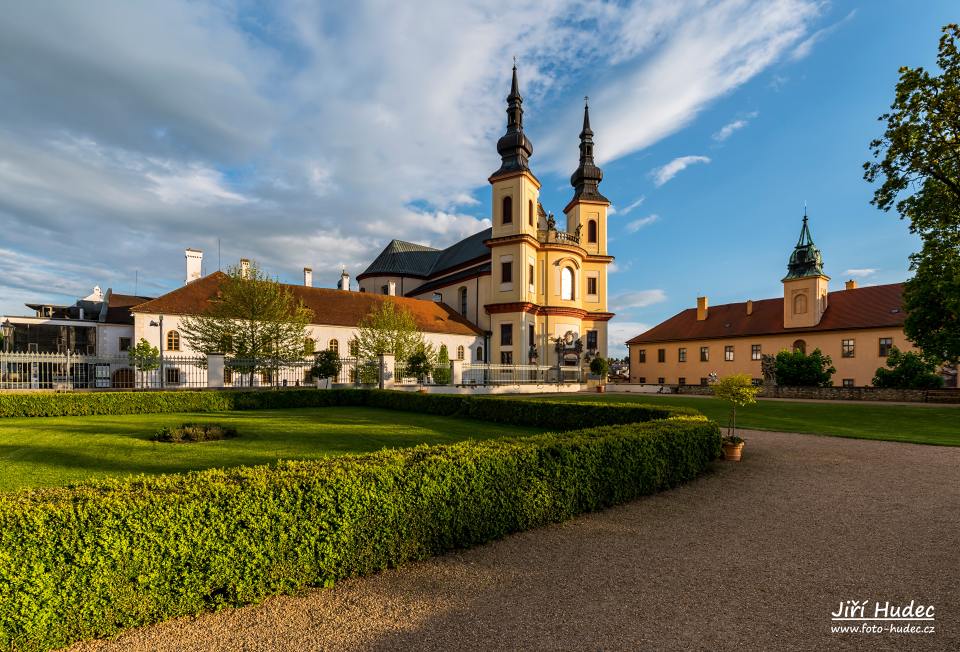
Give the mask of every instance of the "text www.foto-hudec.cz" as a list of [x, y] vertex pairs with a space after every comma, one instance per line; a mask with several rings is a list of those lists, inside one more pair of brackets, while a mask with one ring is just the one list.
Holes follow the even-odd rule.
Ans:
[[889, 601], [851, 600], [842, 601], [836, 610], [831, 612], [831, 633], [844, 634], [927, 634], [935, 633], [935, 606], [925, 605], [913, 600], [905, 604], [892, 603]]

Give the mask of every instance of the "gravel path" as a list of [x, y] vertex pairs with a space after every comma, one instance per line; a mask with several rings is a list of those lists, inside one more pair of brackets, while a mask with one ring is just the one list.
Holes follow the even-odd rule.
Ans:
[[[717, 463], [708, 475], [683, 487], [561, 524], [513, 536], [499, 542], [341, 584], [334, 589], [268, 599], [259, 605], [173, 621], [127, 633], [114, 641], [86, 642], [75, 650], [419, 650], [596, 649], [715, 650], [960, 649], [960, 448], [953, 448], [766, 432], [750, 432], [743, 463]], [[846, 599], [898, 602], [916, 601], [936, 606], [936, 634], [830, 634], [830, 612]]]

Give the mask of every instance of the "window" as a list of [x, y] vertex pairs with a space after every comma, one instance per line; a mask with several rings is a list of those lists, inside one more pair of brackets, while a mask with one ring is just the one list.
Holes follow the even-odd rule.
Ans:
[[641, 363], [646, 363], [646, 351], [645, 349], [641, 349], [639, 350], [638, 351], [638, 362]]
[[[339, 354], [339, 343], [337, 339], [332, 339], [329, 341], [328, 348], [329, 350]], [[356, 343], [351, 342], [352, 347]]]
[[638, 377], [638, 383], [641, 384], [645, 384], [646, 382], [646, 377]]
[[681, 362], [686, 362], [687, 360], [687, 349], [682, 347], [678, 349], [678, 361]]
[[684, 377], [679, 377], [678, 382], [679, 385], [684, 386], [686, 385], [686, 378]]
[[807, 298], [805, 294], [798, 294], [794, 296], [793, 302], [794, 314], [805, 314], [807, 311]]
[[658, 384], [662, 385], [665, 384], [665, 378], [663, 377], [658, 377]]
[[468, 307], [468, 295], [466, 287], [461, 287], [458, 292], [459, 298], [460, 314], [466, 316]]
[[166, 384], [180, 384], [181, 382], [180, 369], [176, 367], [167, 367], [165, 370], [165, 380]]
[[381, 288], [381, 293], [384, 295], [389, 295], [389, 286], [387, 285], [382, 285]]
[[528, 264], [528, 283], [532, 288], [535, 284], [535, 268], [533, 264]]
[[483, 362], [484, 358], [483, 346], [478, 346], [475, 351], [475, 360], [478, 362]]
[[888, 357], [890, 350], [892, 347], [892, 338], [879, 338], [879, 357]]
[[708, 386], [710, 380], [706, 377], [701, 377], [700, 380], [700, 385], [703, 386]]
[[233, 370], [228, 367], [224, 367], [224, 384], [229, 385], [233, 384]]
[[534, 226], [534, 205], [532, 200], [528, 200], [528, 222], [529, 226]]
[[166, 347], [168, 351], [180, 351], [180, 336], [179, 332], [175, 330], [172, 330], [167, 333], [166, 340]]
[[855, 357], [855, 339], [843, 339], [841, 342], [841, 353], [842, 357], [847, 358], [851, 358]]
[[131, 338], [127, 337], [120, 337], [118, 345], [119, 351], [124, 352], [129, 351], [131, 347]]
[[854, 379], [846, 378], [842, 380], [842, 386], [845, 388], [852, 388], [855, 386], [854, 381]]
[[658, 362], [662, 363], [665, 362], [666, 354], [666, 350], [662, 348], [657, 350], [659, 351], [657, 353], [658, 357]]
[[561, 300], [574, 300], [574, 271], [569, 267], [564, 267], [561, 271]]
[[597, 285], [598, 280], [597, 277], [587, 277], [587, 295], [594, 295], [598, 294]]
[[457, 348], [457, 359], [459, 360], [463, 360], [464, 358], [465, 353], [465, 349], [463, 345], [459, 345]]
[[308, 337], [304, 339], [304, 355], [309, 356], [314, 354], [316, 345], [315, 341], [311, 338]]
[[806, 349], [806, 345], [804, 340], [796, 340], [793, 344], [793, 351], [798, 352], [805, 355]]
[[349, 349], [350, 355], [354, 357], [359, 357], [359, 343], [355, 340], [351, 340], [348, 345]]
[[501, 346], [512, 346], [513, 342], [513, 336], [512, 324], [501, 324], [500, 329], [500, 342]]
[[755, 345], [751, 345], [751, 360], [761, 360], [762, 356], [761, 345], [757, 344], [753, 344]]
[[700, 349], [700, 361], [704, 362], [709, 361], [709, 347], [703, 345]]
[[724, 348], [724, 357], [725, 361], [734, 361], [734, 345], [726, 345]]
[[596, 220], [591, 220], [588, 222], [587, 235], [588, 235], [587, 239], [589, 243], [597, 243], [597, 224]]
[[536, 347], [535, 324], [528, 324], [528, 346], [532, 347]]
[[512, 262], [501, 262], [501, 283], [512, 283]]
[[587, 342], [586, 346], [587, 350], [592, 351], [597, 351], [599, 347], [598, 346], [598, 331], [594, 330], [588, 330], [587, 333]]
[[513, 365], [513, 358], [512, 351], [501, 351], [500, 356], [500, 363], [504, 365]]
[[503, 198], [502, 205], [502, 224], [508, 224], [512, 223], [512, 199], [509, 195]]

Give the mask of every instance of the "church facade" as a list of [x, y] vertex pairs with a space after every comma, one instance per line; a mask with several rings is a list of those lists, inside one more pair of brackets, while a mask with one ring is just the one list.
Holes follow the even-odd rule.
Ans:
[[609, 265], [614, 259], [607, 251], [607, 219], [610, 202], [598, 191], [603, 172], [594, 164], [593, 137], [589, 119], [589, 106], [585, 104], [580, 143], [580, 162], [570, 179], [574, 191], [559, 222], [543, 208], [538, 198], [541, 184], [530, 167], [533, 146], [523, 129], [523, 108], [515, 66], [508, 100], [506, 133], [496, 143], [502, 165], [489, 177], [492, 199], [491, 227], [441, 250], [394, 239], [357, 278], [361, 292], [425, 299], [445, 303], [484, 332], [484, 340], [473, 348], [469, 360], [499, 364], [583, 365], [596, 356], [607, 357], [609, 320], [614, 316], [607, 307], [607, 278]]

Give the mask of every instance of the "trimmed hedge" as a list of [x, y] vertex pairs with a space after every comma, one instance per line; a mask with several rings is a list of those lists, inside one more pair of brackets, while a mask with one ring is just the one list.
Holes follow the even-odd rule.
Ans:
[[[97, 482], [78, 487], [0, 494], [0, 646], [29, 650], [47, 649], [172, 617], [256, 601], [271, 594], [295, 591], [309, 585], [327, 586], [344, 577], [361, 575], [597, 510], [691, 480], [719, 455], [721, 437], [717, 425], [701, 417], [680, 417], [648, 423], [606, 426], [557, 434], [395, 450], [314, 461]], [[496, 400], [503, 408], [487, 405], [488, 399], [432, 402], [421, 395], [404, 395], [403, 403], [413, 409], [435, 408], [501, 416], [505, 422], [525, 418], [561, 419], [563, 411], [548, 402], [544, 408], [527, 401]], [[369, 393], [371, 404], [395, 406], [383, 393]], [[300, 401], [300, 392], [276, 392], [281, 401]], [[228, 394], [200, 394], [219, 406]], [[315, 391], [331, 400], [347, 400], [347, 396]], [[627, 412], [606, 408], [613, 419]], [[249, 395], [232, 403], [248, 405]], [[588, 416], [597, 406], [586, 406]]]
[[341, 406], [367, 406], [489, 421], [514, 425], [542, 427], [551, 430], [565, 430], [603, 425], [649, 421], [681, 415], [700, 414], [689, 408], [646, 405], [631, 403], [576, 403], [554, 400], [521, 400], [463, 395], [423, 394], [384, 390], [344, 389], [319, 390], [313, 389], [286, 389], [282, 390], [139, 392], [0, 394], [0, 417], [70, 416], [147, 413], [195, 412]]

